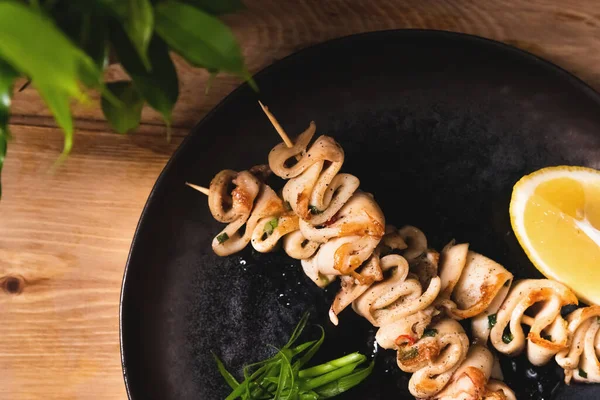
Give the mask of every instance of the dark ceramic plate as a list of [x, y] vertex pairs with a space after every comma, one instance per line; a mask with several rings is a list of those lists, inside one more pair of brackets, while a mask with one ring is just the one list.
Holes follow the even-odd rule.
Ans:
[[[418, 225], [427, 234], [431, 244], [438, 249], [451, 238], [470, 242], [472, 248], [500, 262], [518, 277], [537, 277], [512, 233], [507, 208], [513, 184], [523, 175], [545, 166], [568, 164], [600, 167], [600, 96], [582, 82], [557, 67], [522, 51], [481, 38], [444, 32], [407, 30], [370, 33], [339, 39], [306, 49], [273, 65], [256, 76], [262, 98], [291, 135], [299, 133], [314, 119], [318, 132], [334, 136], [346, 151], [345, 171], [359, 176], [363, 190], [374, 193], [389, 223]], [[241, 170], [266, 161], [268, 152], [280, 140], [257, 104], [258, 95], [243, 84], [193, 129], [158, 179], [147, 203], [136, 232], [124, 278], [121, 309], [122, 362], [129, 396], [132, 400], [223, 399], [228, 392], [211, 356], [213, 350], [234, 370], [271, 352], [267, 345], [282, 345], [305, 309], [311, 311], [311, 322], [323, 324], [327, 335], [320, 357], [335, 357], [354, 350], [372, 353], [375, 329], [348, 309], [341, 316], [341, 325], [334, 329], [326, 315], [336, 287], [322, 292], [303, 275], [298, 263], [279, 252], [259, 255], [249, 250], [223, 259], [214, 255], [209, 244], [221, 225], [211, 218], [205, 197], [184, 185], [185, 181], [207, 185], [216, 172], [225, 168]], [[563, 377], [555, 364], [533, 370], [522, 360], [503, 359], [505, 378], [520, 399], [550, 398], [571, 399], [600, 399], [600, 386], [557, 386]], [[406, 375], [397, 370], [393, 351], [380, 351], [376, 356], [376, 368], [370, 379], [340, 398], [351, 399], [409, 398]]]

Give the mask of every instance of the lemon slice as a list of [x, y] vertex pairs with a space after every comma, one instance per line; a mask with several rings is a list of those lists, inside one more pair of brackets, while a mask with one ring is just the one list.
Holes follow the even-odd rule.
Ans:
[[519, 242], [536, 268], [547, 277], [565, 284], [573, 290], [581, 300], [589, 304], [600, 304], [600, 171], [584, 167], [558, 166], [541, 169], [524, 177], [515, 184], [510, 204], [510, 214], [512, 227]]

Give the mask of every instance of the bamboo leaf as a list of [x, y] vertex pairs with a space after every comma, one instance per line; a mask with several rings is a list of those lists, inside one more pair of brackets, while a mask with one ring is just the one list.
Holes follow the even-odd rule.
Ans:
[[220, 0], [216, 1], [212, 0], [184, 0], [185, 3], [192, 5], [202, 10], [214, 15], [219, 15], [237, 12], [245, 9], [245, 7], [241, 0]]
[[149, 72], [143, 64], [141, 59], [133, 50], [133, 46], [123, 31], [118, 27], [112, 27], [111, 32], [111, 42], [121, 63], [132, 79], [134, 85], [151, 107], [161, 113], [166, 123], [171, 124], [172, 111], [179, 96], [179, 84], [176, 70], [169, 53], [167, 46], [161, 38], [157, 36], [153, 37], [148, 50], [148, 55], [152, 68]]
[[1, 173], [7, 151], [8, 143], [10, 136], [8, 125], [14, 82], [19, 73], [11, 66], [3, 60], [0, 59], [0, 199], [2, 195]]
[[110, 102], [103, 95], [101, 104], [104, 115], [114, 130], [122, 134], [126, 133], [138, 127], [140, 122], [144, 100], [138, 91], [131, 82], [122, 81], [107, 84], [107, 89], [117, 98], [121, 101], [121, 105], [117, 106]]
[[244, 76], [247, 72], [244, 65], [242, 53], [234, 35], [228, 27], [217, 18], [188, 4], [176, 1], [169, 1], [157, 5], [155, 10], [156, 30], [169, 46], [176, 51], [192, 65], [199, 67], [216, 70], [221, 70]]

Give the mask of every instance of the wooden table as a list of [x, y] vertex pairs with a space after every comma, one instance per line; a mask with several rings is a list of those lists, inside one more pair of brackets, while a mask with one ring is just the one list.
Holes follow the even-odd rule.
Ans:
[[[174, 114], [174, 138], [169, 145], [165, 140], [165, 129], [158, 114], [145, 109], [140, 130], [129, 136], [120, 136], [110, 132], [97, 105], [77, 108], [77, 131], [74, 151], [64, 166], [54, 173], [49, 170], [62, 148], [62, 136], [33, 88], [16, 94], [13, 108], [12, 129], [15, 139], [10, 146], [4, 173], [4, 196], [0, 204], [0, 400], [49, 399], [126, 399], [120, 363], [118, 317], [121, 279], [132, 236], [142, 208], [157, 176], [188, 130], [241, 82], [224, 74], [214, 81], [209, 95], [202, 94], [209, 74], [192, 68], [177, 60], [181, 83], [181, 95]], [[465, 32], [509, 43], [543, 57], [572, 72], [595, 88], [600, 90], [600, 0], [435, 0], [346, 0], [246, 0], [248, 11], [225, 18], [241, 42], [250, 70], [254, 72], [301, 48], [333, 38], [359, 32], [397, 28], [425, 28]], [[108, 71], [109, 78], [119, 78], [123, 73], [116, 68]]]

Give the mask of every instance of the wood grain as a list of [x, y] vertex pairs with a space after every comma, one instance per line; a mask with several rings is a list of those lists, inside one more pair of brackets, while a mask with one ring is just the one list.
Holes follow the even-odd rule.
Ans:
[[[216, 79], [209, 94], [203, 95], [208, 73], [190, 67], [177, 58], [176, 63], [181, 79], [181, 96], [174, 113], [175, 138], [171, 144], [166, 143], [160, 115], [145, 108], [140, 132], [130, 136], [110, 134], [98, 107], [76, 107], [78, 133], [73, 154], [66, 163], [54, 172], [50, 170], [62, 147], [62, 137], [35, 91], [31, 87], [17, 94], [14, 103], [13, 133], [16, 139], [11, 143], [4, 173], [4, 197], [0, 205], [0, 400], [55, 399], [121, 399], [126, 398], [120, 365], [118, 329], [118, 302], [123, 269], [136, 223], [151, 187], [166, 162], [187, 131], [226, 95], [239, 85], [239, 79], [223, 74]], [[246, 0], [248, 11], [224, 18], [241, 42], [250, 70], [255, 72], [299, 49], [333, 38], [359, 32], [399, 28], [425, 28], [465, 32], [509, 43], [543, 57], [574, 73], [596, 89], [600, 88], [600, 3], [596, 0], [504, 0], [439, 0], [432, 2], [413, 0], [345, 1], [338, 0]], [[117, 67], [107, 72], [109, 79], [121, 79], [125, 75]]]

